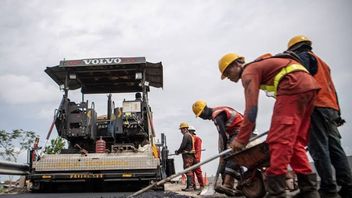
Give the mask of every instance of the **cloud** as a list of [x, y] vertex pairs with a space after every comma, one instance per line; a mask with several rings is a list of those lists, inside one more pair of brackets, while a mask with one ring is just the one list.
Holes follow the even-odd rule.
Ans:
[[[351, 1], [304, 1], [284, 2], [277, 0], [261, 2], [250, 0], [237, 1], [225, 0], [219, 2], [210, 0], [181, 1], [119, 1], [107, 0], [103, 2], [86, 0], [70, 1], [55, 0], [51, 1], [36, 0], [30, 1], [1, 1], [0, 12], [0, 83], [0, 99], [3, 115], [0, 124], [9, 128], [17, 126], [17, 119], [21, 121], [20, 126], [29, 126], [45, 132], [50, 124], [53, 110], [58, 106], [62, 95], [55, 83], [43, 73], [45, 66], [54, 66], [64, 59], [122, 56], [145, 56], [149, 62], [162, 62], [164, 66], [164, 89], [152, 89], [150, 93], [150, 102], [154, 115], [154, 122], [158, 133], [164, 132], [167, 136], [170, 151], [177, 149], [182, 139], [177, 127], [180, 121], [188, 121], [198, 129], [208, 156], [217, 153], [217, 133], [213, 123], [195, 118], [191, 108], [192, 103], [198, 99], [205, 99], [210, 106], [229, 105], [243, 112], [244, 108], [243, 89], [241, 83], [235, 84], [225, 80], [221, 82], [217, 64], [218, 59], [225, 53], [236, 52], [244, 56], [249, 61], [264, 53], [270, 52], [274, 54], [285, 50], [288, 39], [296, 34], [308, 34], [313, 40], [315, 51], [330, 64], [336, 87], [339, 92], [343, 116], [348, 120], [352, 120], [350, 101], [352, 97], [348, 87], [351, 83], [350, 74], [352, 70], [348, 59], [352, 50], [352, 27], [345, 24], [352, 24]], [[258, 132], [266, 131], [269, 127], [274, 100], [261, 93], [259, 101], [259, 109], [257, 123]], [[90, 102], [94, 100], [99, 114], [105, 114], [106, 97], [86, 97]], [[344, 142], [352, 142], [351, 126], [348, 122], [341, 130]], [[68, 95], [71, 99], [79, 103], [81, 98], [79, 92]], [[204, 166], [209, 175], [216, 170], [215, 165]], [[129, 96], [114, 95], [113, 100], [120, 101]], [[33, 117], [21, 114], [23, 110], [30, 113]], [[177, 163], [177, 170], [182, 169], [182, 165]], [[348, 147], [347, 154], [352, 150]]]
[[29, 104], [46, 102], [54, 100], [55, 95], [53, 91], [53, 87], [47, 86], [38, 81], [34, 81], [29, 77], [31, 76], [17, 75], [10, 74], [0, 75], [0, 82], [4, 82], [0, 84], [0, 99], [9, 104]]

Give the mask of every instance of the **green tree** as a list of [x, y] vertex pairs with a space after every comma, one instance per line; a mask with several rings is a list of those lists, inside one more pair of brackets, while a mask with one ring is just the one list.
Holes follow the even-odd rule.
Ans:
[[17, 160], [18, 155], [25, 150], [28, 150], [32, 145], [34, 141], [36, 136], [35, 132], [31, 131], [25, 131], [21, 129], [16, 129], [11, 132], [8, 132], [4, 130], [0, 130], [0, 157], [5, 160], [9, 161], [13, 161], [16, 162]]
[[60, 153], [60, 152], [65, 146], [65, 140], [63, 138], [59, 137], [55, 138], [57, 139], [52, 139], [51, 141], [51, 145], [47, 146], [45, 149], [45, 153], [48, 154], [55, 154]]

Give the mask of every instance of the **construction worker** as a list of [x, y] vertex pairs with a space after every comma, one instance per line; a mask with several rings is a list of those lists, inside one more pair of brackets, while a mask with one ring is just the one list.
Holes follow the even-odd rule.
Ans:
[[[189, 126], [188, 130], [193, 137], [194, 141], [195, 157], [194, 165], [200, 162], [201, 161], [202, 143], [202, 139], [198, 136], [197, 136], [195, 132], [196, 130], [193, 126]], [[195, 177], [197, 178], [200, 188], [199, 190], [203, 190], [204, 188], [204, 184], [202, 172], [201, 167], [199, 167], [193, 170], [193, 185], [194, 189], [198, 189], [196, 187]]]
[[244, 57], [234, 53], [230, 53], [223, 56], [219, 61], [219, 68], [221, 75], [221, 79], [227, 78], [231, 81], [237, 83], [241, 78], [245, 96], [245, 109], [244, 118], [239, 132], [231, 144], [232, 150], [237, 151], [243, 149], [248, 142], [251, 134], [255, 126], [258, 108], [259, 89], [263, 89], [276, 98], [271, 121], [271, 125], [266, 142], [269, 144], [270, 160], [270, 166], [266, 169], [267, 197], [286, 197], [285, 186], [285, 179], [289, 164], [298, 176], [298, 181], [300, 188], [300, 192], [298, 196], [307, 198], [314, 197], [319, 197], [317, 190], [317, 181], [316, 174], [312, 172], [305, 149], [308, 141], [310, 118], [313, 108], [313, 103], [319, 87], [314, 79], [305, 68], [292, 58], [288, 57], [277, 57], [266, 54], [249, 63], [245, 64]]
[[[206, 102], [202, 100], [198, 100], [192, 105], [192, 109], [195, 115], [205, 120], [212, 120], [216, 126], [219, 134], [219, 153], [227, 149], [230, 142], [237, 134], [239, 130], [241, 124], [243, 120], [243, 115], [233, 109], [229, 107], [224, 106], [216, 107], [212, 108], [208, 107]], [[229, 196], [233, 196], [242, 194], [242, 193], [234, 189], [234, 182], [235, 178], [239, 176], [238, 169], [240, 169], [236, 165], [232, 160], [226, 161], [222, 155], [220, 161], [219, 169], [221, 174], [223, 178], [223, 185], [217, 186], [215, 190], [220, 193], [224, 193]]]
[[[189, 132], [188, 130], [189, 126], [187, 122], [184, 122], [180, 123], [179, 128], [183, 136], [182, 142], [178, 150], [175, 151], [175, 155], [182, 154], [183, 162], [183, 168], [185, 169], [193, 165], [195, 160], [195, 157], [194, 140], [192, 136]], [[194, 191], [193, 176], [193, 171], [189, 171], [186, 173], [187, 179], [186, 184], [186, 188], [182, 189], [182, 191]]]
[[[310, 39], [303, 35], [297, 35], [289, 40], [288, 45], [288, 51], [292, 51], [299, 56], [303, 63], [303, 64], [320, 85], [321, 89], [318, 94], [314, 104], [315, 107], [312, 114], [311, 119], [310, 140], [308, 145], [309, 151], [313, 159], [317, 171], [321, 179], [319, 192], [322, 197], [339, 197], [339, 195], [344, 198], [352, 197], [352, 181], [351, 170], [345, 153], [341, 145], [341, 137], [337, 127], [343, 124], [344, 122], [340, 115], [340, 108], [335, 88], [331, 76], [329, 67], [322, 59], [312, 52], [312, 43]], [[335, 183], [331, 164], [335, 169], [335, 174], [336, 181]], [[341, 188], [337, 194], [337, 187], [336, 182]]]

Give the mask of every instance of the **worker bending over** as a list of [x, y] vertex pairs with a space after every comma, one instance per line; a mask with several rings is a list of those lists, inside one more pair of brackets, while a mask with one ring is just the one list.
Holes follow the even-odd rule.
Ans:
[[[202, 100], [198, 100], [193, 104], [192, 109], [195, 115], [205, 120], [212, 120], [216, 126], [219, 134], [219, 153], [229, 148], [230, 141], [237, 135], [241, 124], [243, 120], [243, 115], [233, 109], [229, 107], [224, 106], [211, 108], [207, 106], [206, 102]], [[220, 165], [219, 169], [223, 179], [223, 183], [221, 186], [217, 186], [215, 190], [220, 193], [224, 193], [229, 196], [233, 196], [243, 194], [239, 191], [234, 189], [234, 179], [239, 177], [238, 167], [233, 160], [224, 160], [224, 156], [220, 156]]]
[[300, 189], [299, 197], [319, 197], [317, 190], [317, 180], [316, 175], [312, 172], [305, 149], [307, 145], [308, 141], [310, 118], [313, 109], [313, 105], [315, 97], [319, 88], [318, 84], [305, 68], [291, 57], [276, 57], [269, 54], [264, 55], [249, 63], [245, 64], [244, 57], [238, 55], [234, 53], [230, 53], [223, 56], [219, 61], [219, 69], [221, 73], [221, 79], [227, 78], [231, 81], [237, 83], [241, 78], [244, 89], [245, 99], [245, 109], [244, 118], [239, 132], [231, 144], [232, 150], [237, 151], [243, 149], [248, 142], [251, 134], [255, 126], [258, 108], [259, 89], [263, 89], [276, 98], [269, 133], [266, 141], [269, 145], [270, 157], [270, 165], [266, 170], [267, 192], [266, 197], [286, 197], [285, 186], [285, 178], [289, 164], [298, 176], [298, 181]]

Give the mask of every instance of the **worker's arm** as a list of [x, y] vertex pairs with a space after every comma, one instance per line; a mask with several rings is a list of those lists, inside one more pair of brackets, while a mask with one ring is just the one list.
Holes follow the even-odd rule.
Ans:
[[254, 131], [256, 120], [258, 108], [259, 86], [259, 81], [256, 76], [257, 75], [244, 75], [246, 76], [242, 76], [242, 83], [244, 88], [245, 96], [245, 101], [246, 105], [244, 115], [244, 119], [241, 126], [240, 131], [236, 137], [235, 140], [239, 143], [243, 145], [247, 145], [248, 142], [252, 132]]
[[222, 145], [219, 145], [219, 153], [227, 148], [227, 143], [226, 128], [225, 124], [226, 116], [225, 112], [223, 112], [218, 115], [218, 116], [214, 118], [214, 124], [216, 125], [219, 135], [219, 136], [222, 140]]
[[186, 148], [188, 143], [192, 142], [192, 138], [191, 135], [186, 133], [186, 134], [183, 135], [183, 138], [180, 146], [178, 150], [175, 151], [175, 154], [179, 154], [185, 151]]

